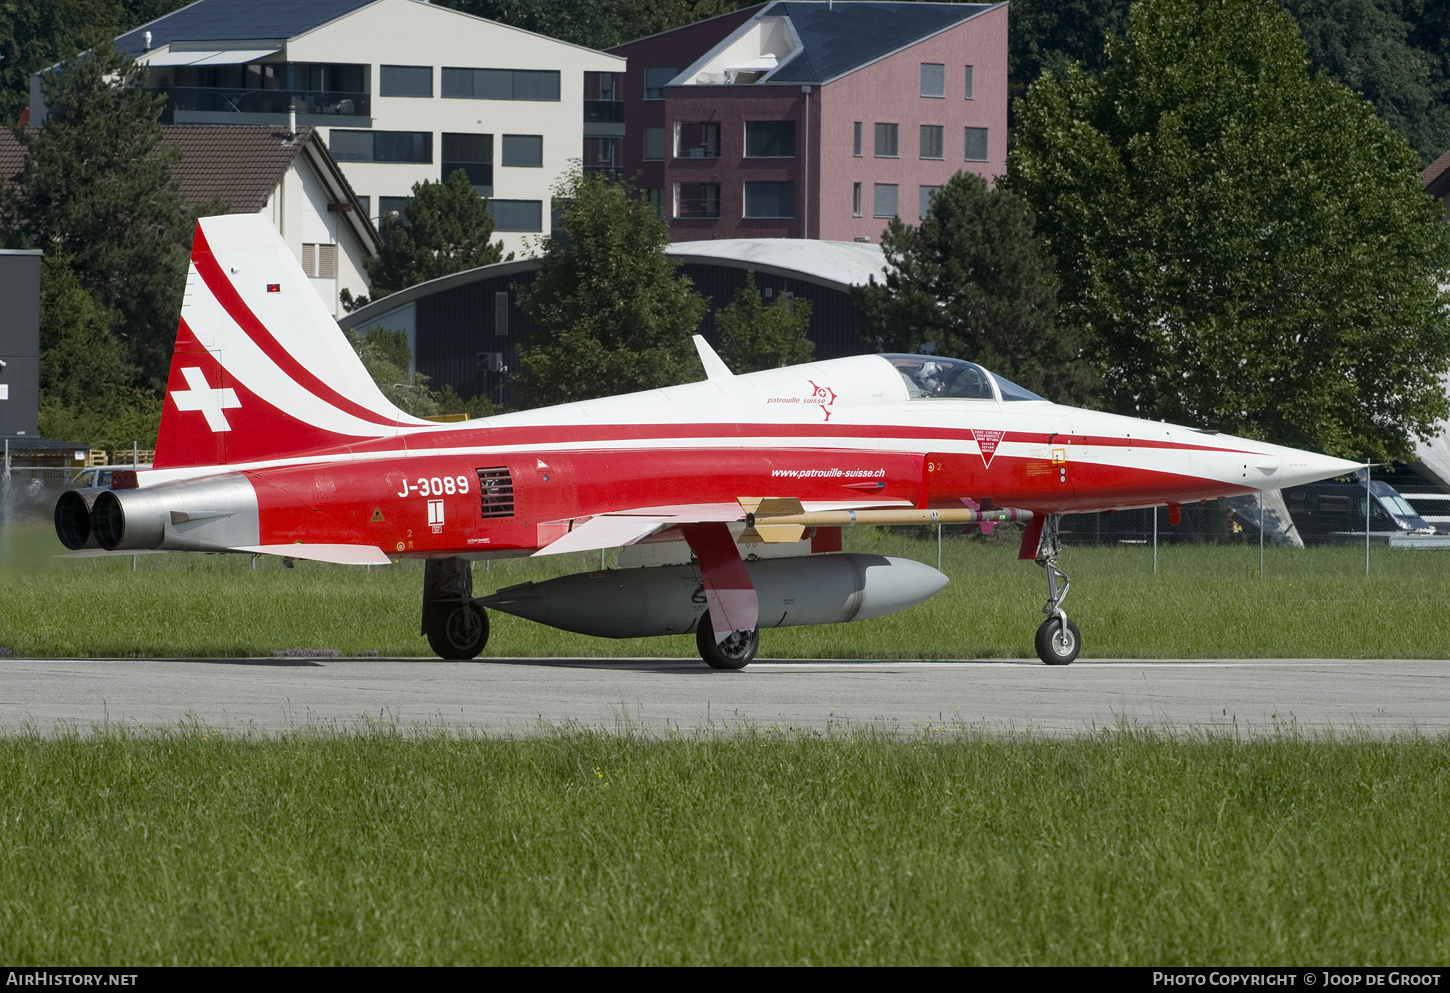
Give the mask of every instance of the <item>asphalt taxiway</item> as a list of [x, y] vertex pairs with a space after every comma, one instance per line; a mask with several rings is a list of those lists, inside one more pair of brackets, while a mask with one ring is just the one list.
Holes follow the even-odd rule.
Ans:
[[1064, 668], [1024, 660], [943, 662], [759, 661], [740, 672], [716, 672], [696, 660], [499, 659], [470, 663], [401, 659], [290, 658], [178, 660], [0, 660], [0, 730], [7, 734], [114, 726], [164, 728], [194, 722], [221, 729], [265, 731], [315, 726], [351, 728], [375, 720], [477, 733], [523, 733], [567, 722], [606, 729], [626, 724], [645, 731], [751, 725], [804, 730], [875, 724], [909, 730], [943, 722], [992, 731], [1076, 734], [1125, 725], [1247, 733], [1275, 731], [1450, 734], [1450, 660], [1086, 660]]

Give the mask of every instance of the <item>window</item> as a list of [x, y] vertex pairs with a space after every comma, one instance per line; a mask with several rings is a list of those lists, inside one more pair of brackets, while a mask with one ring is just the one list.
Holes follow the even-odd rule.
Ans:
[[329, 139], [329, 149], [338, 162], [388, 162], [429, 163], [433, 161], [432, 132], [360, 131], [332, 129]]
[[560, 98], [560, 73], [556, 70], [535, 70], [446, 67], [442, 68], [442, 97], [455, 98], [558, 102]]
[[648, 161], [665, 159], [665, 128], [645, 128], [643, 132], [643, 158]]
[[461, 170], [465, 172], [476, 192], [483, 196], [493, 196], [493, 134], [444, 133], [442, 137], [442, 160], [441, 178], [445, 181], [456, 171]]
[[920, 158], [939, 160], [944, 158], [944, 126], [922, 125], [920, 129]]
[[791, 181], [784, 182], [745, 182], [745, 218], [793, 218], [795, 206], [795, 183]]
[[988, 161], [988, 129], [980, 127], [965, 127], [965, 161]]
[[337, 244], [315, 244], [303, 243], [302, 248], [302, 266], [306, 275], [311, 278], [328, 279], [335, 279], [337, 274]]
[[528, 200], [506, 200], [492, 199], [488, 203], [495, 220], [495, 232], [542, 232], [542, 201]]
[[720, 126], [718, 122], [675, 122], [675, 156], [682, 158], [718, 158], [720, 154]]
[[965, 99], [970, 100], [974, 100], [974, 79], [973, 66], [965, 66]]
[[790, 158], [795, 156], [795, 121], [747, 121], [745, 125], [745, 157]]
[[616, 159], [617, 151], [617, 139], [611, 138], [585, 138], [585, 167], [613, 167], [617, 165]]
[[379, 90], [380, 96], [389, 97], [433, 97], [432, 66], [410, 66], [380, 65]]
[[509, 291], [497, 291], [495, 295], [494, 315], [496, 335], [507, 335], [509, 322]]
[[664, 100], [663, 88], [678, 74], [678, 69], [674, 67], [645, 67], [645, 100]]
[[650, 205], [654, 212], [655, 217], [660, 218], [664, 217], [664, 188], [644, 188], [642, 192], [644, 198]]
[[720, 214], [720, 184], [710, 183], [676, 183], [674, 188], [675, 202], [675, 217], [687, 219], [701, 219], [718, 218]]
[[856, 157], [861, 157], [863, 153], [863, 122], [854, 122], [853, 127], [853, 155]]
[[862, 182], [853, 183], [852, 202], [852, 215], [860, 218], [862, 210]]
[[875, 157], [898, 157], [898, 125], [893, 123], [885, 124], [878, 122], [875, 126]]
[[504, 134], [501, 140], [501, 164], [506, 167], [521, 167], [542, 168], [542, 135], [516, 135]]
[[889, 218], [897, 216], [898, 186], [894, 184], [874, 184], [874, 203], [873, 216], [877, 218]]
[[920, 67], [920, 93], [921, 97], [945, 98], [944, 69], [944, 64], [923, 63]]
[[940, 191], [940, 186], [921, 186], [919, 189], [919, 219], [925, 218], [928, 212], [932, 198]]

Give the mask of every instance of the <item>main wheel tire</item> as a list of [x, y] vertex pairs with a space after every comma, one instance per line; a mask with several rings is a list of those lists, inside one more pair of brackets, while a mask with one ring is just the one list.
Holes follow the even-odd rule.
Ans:
[[459, 604], [441, 604], [432, 609], [427, 627], [427, 638], [431, 648], [442, 659], [465, 661], [476, 658], [485, 647], [489, 634], [489, 624], [486, 612], [474, 602]]
[[1035, 641], [1036, 650], [1040, 660], [1049, 665], [1068, 665], [1078, 657], [1081, 647], [1081, 640], [1078, 628], [1072, 620], [1066, 620], [1066, 637], [1062, 631], [1062, 622], [1054, 616], [1044, 621], [1037, 631]]
[[755, 658], [759, 644], [759, 628], [749, 631], [734, 631], [722, 642], [716, 642], [708, 610], [701, 617], [697, 626], [697, 647], [702, 658], [712, 669], [741, 670]]

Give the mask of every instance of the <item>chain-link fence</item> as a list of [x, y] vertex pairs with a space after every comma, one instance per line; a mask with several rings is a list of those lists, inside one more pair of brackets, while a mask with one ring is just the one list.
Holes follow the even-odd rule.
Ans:
[[42, 527], [52, 522], [55, 503], [62, 492], [72, 484], [73, 470], [67, 467], [30, 467], [8, 466], [0, 470], [0, 527]]

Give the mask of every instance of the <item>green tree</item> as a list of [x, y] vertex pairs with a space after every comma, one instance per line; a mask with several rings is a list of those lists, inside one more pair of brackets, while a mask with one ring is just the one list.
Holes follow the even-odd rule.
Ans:
[[135, 440], [147, 449], [154, 446], [162, 406], [155, 395], [132, 386], [135, 369], [125, 345], [112, 333], [113, 316], [97, 304], [70, 267], [68, 258], [54, 253], [43, 257], [40, 308], [40, 429], [44, 436], [109, 448], [127, 447]]
[[88, 42], [112, 34], [121, 16], [120, 5], [113, 0], [0, 0], [0, 122], [12, 126], [31, 101], [30, 78], [32, 74], [75, 56]]
[[853, 291], [869, 343], [882, 351], [923, 351], [975, 361], [1022, 386], [1062, 403], [1085, 403], [1091, 398], [1095, 376], [1081, 355], [1081, 335], [1071, 328], [1060, 330], [1055, 322], [1057, 281], [1044, 245], [1034, 234], [1033, 213], [1023, 198], [1007, 190], [989, 189], [982, 177], [960, 171], [935, 195], [918, 227], [893, 218], [881, 238], [888, 266], [885, 277]]
[[[489, 241], [494, 233], [494, 219], [486, 201], [475, 192], [464, 170], [457, 170], [443, 182], [424, 181], [414, 184], [404, 212], [406, 221], [392, 214], [382, 219], [384, 244], [379, 254], [363, 261], [371, 280], [372, 300], [428, 280], [505, 260], [502, 243]], [[343, 301], [349, 311], [370, 302], [368, 296], [352, 300], [349, 294]]]
[[464, 413], [481, 418], [497, 411], [496, 406], [485, 397], [475, 397], [466, 401], [457, 396], [450, 385], [437, 392], [428, 388], [429, 376], [409, 371], [412, 364], [412, 354], [405, 332], [373, 324], [361, 332], [347, 331], [347, 338], [373, 380], [387, 399], [401, 410], [419, 417]]
[[1109, 42], [1110, 65], [1100, 80], [1072, 67], [1060, 79], [1041, 77], [1019, 105], [1016, 145], [1009, 159], [1009, 187], [1031, 201], [1062, 280], [1062, 320], [1083, 332], [1105, 375], [1106, 397], [1121, 412], [1173, 419], [1350, 457], [1403, 457], [1449, 411], [1441, 378], [1450, 364], [1449, 300], [1439, 287], [1450, 261], [1450, 228], [1420, 182], [1417, 157], [1366, 102], [1323, 74], [1310, 78], [1303, 41], [1283, 10], [1252, 0], [1144, 0], [1134, 7], [1127, 37]]
[[806, 336], [811, 310], [811, 301], [802, 299], [788, 300], [781, 294], [772, 305], [766, 305], [757, 289], [754, 270], [749, 270], [746, 286], [737, 291], [729, 305], [716, 312], [716, 328], [721, 341], [720, 356], [733, 373], [738, 374], [808, 362], [813, 354], [814, 345]]
[[630, 197], [624, 185], [599, 174], [584, 174], [576, 169], [555, 185], [555, 203], [560, 208], [563, 229], [543, 238], [541, 264], [533, 286], [519, 289], [519, 304], [538, 328], [517, 350], [521, 370], [509, 383], [513, 396], [528, 407], [673, 385], [699, 378], [699, 365], [691, 341], [707, 305], [666, 255], [667, 229], [645, 200]]
[[[42, 129], [16, 131], [27, 152], [23, 173], [3, 204], [5, 230], [11, 242], [65, 255], [80, 282], [101, 308], [115, 315], [114, 331], [130, 348], [143, 382], [158, 388], [165, 381], [187, 267], [187, 257], [197, 212], [187, 206], [171, 169], [180, 159], [180, 149], [162, 142], [164, 134], [158, 119], [164, 98], [142, 90], [146, 70], [98, 36], [92, 49], [42, 76], [42, 86], [53, 115]], [[217, 212], [222, 206], [214, 203], [203, 212]]]
[[1380, 119], [1400, 133], [1426, 164], [1450, 146], [1450, 106], [1436, 59], [1411, 41], [1412, 24], [1405, 15], [1419, 22], [1422, 4], [1395, 0], [1278, 0], [1295, 17], [1306, 45], [1312, 69], [1324, 71], [1374, 104]]
[[1009, 21], [1008, 66], [1009, 101], [1024, 96], [1031, 83], [1044, 73], [1060, 73], [1067, 65], [1077, 64], [1095, 75], [1105, 66], [1105, 38], [1110, 35], [1121, 35], [1126, 28], [1131, 0], [1012, 0]]

